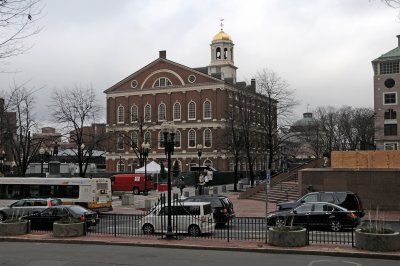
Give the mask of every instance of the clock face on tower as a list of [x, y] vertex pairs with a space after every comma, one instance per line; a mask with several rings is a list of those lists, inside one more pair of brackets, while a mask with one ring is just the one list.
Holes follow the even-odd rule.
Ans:
[[387, 78], [389, 79], [386, 79], [384, 83], [385, 87], [390, 88], [394, 87], [395, 83], [395, 81], [391, 78]]

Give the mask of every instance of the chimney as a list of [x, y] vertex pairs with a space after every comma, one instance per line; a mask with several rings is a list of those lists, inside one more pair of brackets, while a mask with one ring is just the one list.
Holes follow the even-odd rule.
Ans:
[[163, 51], [159, 51], [159, 58], [167, 59], [166, 58], [166, 50], [161, 50]]
[[398, 47], [400, 47], [400, 35], [395, 36], [398, 38]]
[[254, 91], [256, 91], [256, 80], [255, 79], [251, 79], [251, 89]]

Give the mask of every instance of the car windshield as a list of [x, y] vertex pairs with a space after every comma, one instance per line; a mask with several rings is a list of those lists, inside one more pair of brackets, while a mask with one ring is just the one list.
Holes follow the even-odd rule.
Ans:
[[70, 210], [76, 213], [80, 213], [89, 212], [91, 211], [81, 206], [77, 205], [72, 205], [68, 207]]

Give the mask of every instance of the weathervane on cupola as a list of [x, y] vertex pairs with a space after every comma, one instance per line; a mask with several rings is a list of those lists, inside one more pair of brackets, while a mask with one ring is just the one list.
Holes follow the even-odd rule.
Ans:
[[222, 18], [220, 19], [221, 23], [220, 24], [221, 28], [221, 32], [223, 32], [223, 28], [224, 24], [223, 23], [224, 19]]

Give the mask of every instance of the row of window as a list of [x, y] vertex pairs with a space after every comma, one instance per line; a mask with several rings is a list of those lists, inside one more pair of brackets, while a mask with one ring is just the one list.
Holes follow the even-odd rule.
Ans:
[[[117, 168], [116, 166], [118, 172], [125, 172], [126, 170], [129, 172], [133, 171], [133, 169], [129, 169], [129, 167], [126, 167], [126, 162], [122, 161], [123, 160], [118, 160], [116, 163]], [[213, 164], [211, 160], [207, 159], [205, 161], [204, 159], [203, 165], [209, 166], [213, 166]], [[178, 163], [180, 169], [178, 170], [182, 171], [182, 163], [180, 160], [176, 160]], [[198, 161], [194, 162], [193, 160], [192, 163], [197, 164]], [[175, 162], [175, 160], [173, 163], [174, 166]], [[128, 166], [130, 166], [129, 164]]]
[[381, 63], [380, 66], [380, 74], [390, 74], [399, 73], [399, 62], [397, 61], [393, 61], [395, 62], [389, 62]]
[[[211, 129], [205, 129], [203, 132], [203, 141], [204, 139], [203, 146], [206, 148], [210, 148], [212, 145], [212, 133]], [[196, 141], [196, 130], [190, 129], [188, 132], [188, 148], [195, 148], [197, 144]], [[130, 147], [137, 147], [141, 145], [138, 142], [138, 134], [136, 131], [132, 131], [130, 138]], [[126, 138], [122, 134], [117, 137], [117, 150], [124, 150], [126, 142]], [[181, 133], [179, 130], [175, 133], [174, 142], [176, 148], [181, 148]], [[163, 149], [164, 145], [164, 134], [160, 131], [158, 134], [158, 147]], [[144, 135], [144, 142], [148, 143], [152, 146], [152, 135], [150, 131], [147, 131]]]
[[[203, 119], [212, 119], [211, 101], [207, 100], [203, 102]], [[188, 103], [188, 120], [196, 120], [196, 102], [192, 101]], [[166, 117], [167, 109], [165, 103], [160, 103], [158, 107], [158, 121], [166, 121]], [[137, 105], [132, 105], [130, 112], [130, 119], [132, 123], [137, 122], [140, 116], [139, 109]], [[173, 106], [173, 120], [177, 121], [181, 120], [181, 104], [177, 101]], [[150, 104], [146, 104], [144, 108], [144, 122], [151, 122], [152, 118], [152, 108]], [[117, 123], [125, 123], [125, 106], [120, 105], [117, 110]]]

